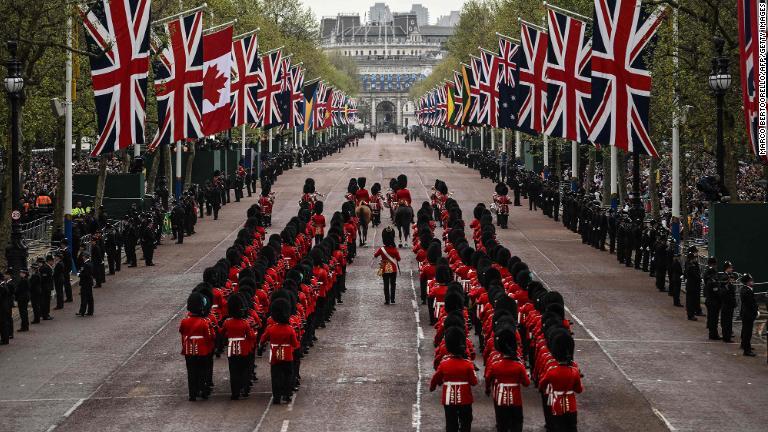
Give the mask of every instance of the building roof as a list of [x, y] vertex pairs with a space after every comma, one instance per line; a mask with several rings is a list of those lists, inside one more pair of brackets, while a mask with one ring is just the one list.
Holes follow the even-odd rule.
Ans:
[[455, 32], [455, 28], [451, 27], [431, 25], [426, 25], [424, 26], [420, 26], [420, 33], [424, 36], [452, 36]]

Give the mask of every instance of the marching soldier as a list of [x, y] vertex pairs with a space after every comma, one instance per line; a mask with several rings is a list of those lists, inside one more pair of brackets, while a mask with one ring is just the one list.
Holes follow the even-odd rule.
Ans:
[[441, 402], [444, 408], [446, 423], [446, 431], [471, 432], [473, 397], [471, 387], [477, 385], [478, 381], [472, 361], [466, 358], [466, 335], [459, 327], [450, 327], [445, 331], [444, 338], [446, 348], [449, 354], [443, 358], [430, 382], [430, 392], [435, 390], [438, 386], [442, 386]]
[[274, 404], [287, 403], [291, 402], [294, 381], [293, 370], [293, 354], [300, 346], [295, 330], [289, 323], [291, 306], [285, 298], [278, 298], [271, 304], [271, 312], [274, 323], [267, 327], [260, 339], [260, 351], [263, 351], [266, 344], [270, 344], [269, 360], [271, 368], [272, 391]]
[[188, 316], [181, 321], [179, 330], [181, 334], [182, 350], [181, 354], [185, 356], [187, 371], [187, 376], [190, 401], [195, 401], [198, 396], [206, 400], [210, 393], [210, 389], [207, 385], [208, 367], [208, 358], [213, 351], [215, 336], [211, 323], [207, 318], [210, 306], [206, 297], [198, 292], [194, 292], [188, 297], [187, 304]]
[[127, 217], [126, 216], [123, 231], [123, 236], [125, 244], [126, 264], [130, 267], [137, 267], [136, 247], [138, 243], [138, 232], [134, 222], [131, 218]]

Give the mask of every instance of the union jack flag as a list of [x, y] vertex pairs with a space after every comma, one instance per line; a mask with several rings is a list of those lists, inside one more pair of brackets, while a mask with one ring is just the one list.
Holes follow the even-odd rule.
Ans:
[[164, 47], [159, 37], [154, 37], [152, 43], [154, 51], [159, 54], [157, 60], [153, 61], [153, 70], [155, 77], [155, 91], [158, 108], [158, 130], [149, 148], [151, 152], [159, 145], [180, 141], [189, 138], [194, 139], [203, 137], [202, 124], [203, 72], [202, 31], [203, 12], [199, 11], [164, 24], [164, 33], [169, 41]]
[[481, 124], [480, 120], [481, 116], [481, 103], [480, 92], [478, 84], [482, 70], [482, 62], [479, 58], [472, 56], [470, 59], [470, 64], [465, 68], [467, 69], [465, 86], [469, 94], [469, 100], [468, 113], [466, 117], [466, 123], [469, 125], [476, 126]]
[[232, 42], [232, 77], [230, 90], [231, 94], [231, 102], [230, 106], [232, 123], [233, 126], [240, 126], [244, 124], [261, 124], [256, 102], [258, 83], [258, 72], [260, 60], [258, 53], [258, 40], [256, 35], [251, 35]]
[[454, 110], [454, 114], [451, 120], [454, 127], [460, 128], [463, 124], [464, 102], [463, 98], [464, 92], [464, 82], [462, 76], [458, 71], [454, 71], [454, 93], [453, 98]]
[[436, 125], [440, 126], [444, 126], [446, 124], [448, 107], [446, 90], [445, 86], [440, 85], [435, 89], [437, 104], [436, 102], [437, 116], [436, 121]]
[[262, 56], [257, 72], [258, 81], [256, 105], [260, 120], [262, 120], [260, 125], [263, 129], [267, 129], [278, 126], [284, 122], [278, 99], [280, 94], [283, 90], [284, 81], [283, 62], [281, 50], [276, 50]]
[[641, 0], [595, 0], [592, 66], [592, 129], [589, 140], [597, 144], [615, 146], [629, 152], [638, 152], [657, 157], [658, 153], [652, 143], [648, 128], [651, 82], [651, 77], [645, 61], [645, 50], [664, 18], [665, 7], [658, 7], [647, 18], [641, 9]]
[[480, 95], [480, 103], [479, 122], [493, 128], [497, 127], [498, 123], [499, 83], [499, 67], [500, 69], [499, 57], [494, 53], [483, 50], [481, 50], [480, 57], [480, 73], [478, 81], [478, 88]]
[[517, 129], [517, 104], [518, 60], [519, 50], [520, 46], [505, 37], [499, 37], [499, 100], [498, 127], [502, 128]]
[[146, 94], [149, 63], [149, 28], [150, 0], [103, 0], [91, 6], [81, 6], [80, 12], [86, 32], [87, 42], [92, 51], [103, 51], [103, 55], [90, 58], [92, 78], [99, 137], [91, 152], [92, 156], [113, 152], [131, 145], [144, 143]]
[[519, 105], [518, 116], [518, 128], [522, 131], [532, 135], [543, 132], [547, 114], [546, 109], [547, 85], [545, 81], [546, 71], [546, 60], [548, 40], [548, 35], [523, 21], [521, 25], [521, 37], [522, 53], [519, 57], [520, 61], [518, 69], [519, 73], [518, 98]]
[[314, 111], [313, 118], [314, 116], [314, 130], [321, 130], [328, 127], [327, 122], [330, 118], [330, 110], [329, 106], [331, 93], [333, 89], [325, 84], [324, 82], [319, 82], [316, 92], [315, 102], [313, 107]]
[[331, 97], [331, 110], [332, 126], [339, 126], [343, 124], [343, 111], [345, 95], [341, 90], [334, 90]]
[[291, 114], [289, 126], [292, 128], [303, 128], [304, 122], [304, 105], [305, 101], [303, 91], [305, 75], [304, 69], [297, 65], [292, 67], [290, 70], [289, 76], [291, 85]]
[[587, 109], [591, 92], [591, 69], [590, 64], [592, 53], [591, 41], [585, 35], [586, 23], [550, 9], [548, 13], [549, 44], [547, 58], [547, 99], [548, 115], [545, 129], [545, 133], [550, 136], [560, 137], [581, 143], [587, 143], [590, 130], [590, 121]]
[[759, 58], [759, 47], [760, 41], [758, 24], [759, 2], [765, 7], [765, 2], [758, 0], [738, 0], [740, 66], [745, 119], [747, 128], [747, 133], [752, 151], [763, 163], [768, 163], [768, 155], [764, 146], [761, 150], [758, 137], [759, 129], [766, 129], [765, 119], [760, 125], [759, 94], [760, 83]]

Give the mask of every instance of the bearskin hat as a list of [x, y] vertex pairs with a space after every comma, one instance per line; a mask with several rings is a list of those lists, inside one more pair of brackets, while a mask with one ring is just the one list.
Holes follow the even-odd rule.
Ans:
[[391, 178], [393, 179], [390, 179], [389, 186], [393, 191], [395, 191], [400, 188], [399, 187], [398, 182], [395, 178]]
[[564, 363], [568, 363], [572, 361], [575, 346], [574, 341], [568, 330], [561, 328], [556, 328], [550, 335], [548, 346], [554, 358], [559, 362]]
[[450, 312], [463, 310], [464, 304], [464, 300], [462, 296], [458, 294], [452, 293], [450, 294], [446, 294], [445, 299], [445, 303], [444, 308], [446, 312], [450, 313]]
[[448, 189], [446, 183], [442, 181], [439, 181], [438, 185], [436, 186], [436, 190], [440, 192], [441, 194], [446, 195], [448, 194]]
[[187, 310], [192, 314], [198, 316], [204, 316], [204, 312], [207, 304], [207, 300], [203, 294], [196, 292], [194, 292], [189, 295], [187, 302]]
[[441, 265], [436, 268], [436, 278], [437, 282], [442, 284], [446, 284], [450, 282], [452, 277], [450, 267], [446, 265]]
[[500, 265], [506, 268], [511, 257], [511, 252], [507, 248], [503, 247], [499, 247], [496, 251], [495, 256], [495, 261]]
[[441, 247], [440, 243], [433, 242], [429, 244], [427, 251], [427, 259], [431, 264], [435, 264], [442, 255]]
[[347, 192], [352, 194], [356, 193], [359, 188], [358, 187], [357, 181], [353, 178], [354, 179], [350, 179], [350, 181], [348, 184]]
[[288, 300], [284, 298], [278, 298], [273, 301], [270, 308], [271, 316], [274, 321], [281, 324], [289, 324], [291, 306]]
[[226, 257], [230, 264], [234, 266], [239, 265], [241, 261], [241, 256], [239, 252], [236, 248], [232, 247], [231, 247], [227, 249], [226, 253]]
[[377, 182], [373, 184], [371, 188], [371, 194], [374, 195], [378, 194], [381, 190], [381, 186], [380, 183]]
[[322, 214], [324, 206], [323, 202], [321, 201], [317, 201], [314, 206], [314, 213], [318, 215]]
[[390, 247], [394, 247], [395, 245], [395, 231], [390, 225], [382, 230], [382, 241], [384, 245]]
[[233, 318], [243, 318], [245, 311], [245, 306], [243, 300], [241, 296], [237, 294], [229, 295], [227, 302], [229, 316]]
[[472, 261], [472, 258], [475, 253], [475, 250], [471, 247], [467, 247], [460, 252], [460, 256], [462, 261], [465, 265], [470, 265]]
[[495, 349], [505, 356], [510, 357], [516, 357], [517, 353], [517, 341], [514, 326], [507, 325], [503, 325], [494, 331], [494, 345]]
[[505, 195], [508, 193], [508, 189], [506, 185], [505, 184], [500, 182], [501, 183], [497, 183], [494, 189], [495, 193], [499, 195]]
[[305, 185], [309, 186], [308, 187], [309, 192], [305, 192], [308, 193], [315, 193], [316, 189], [315, 188], [315, 180], [312, 178], [307, 178], [305, 181]]
[[445, 345], [448, 352], [457, 356], [464, 356], [466, 352], [466, 336], [464, 330], [458, 327], [449, 327], [445, 329], [444, 335]]
[[397, 177], [398, 187], [400, 189], [408, 188], [407, 187], [408, 183], [408, 179], [406, 175], [402, 174], [401, 174]]
[[358, 177], [357, 180], [358, 187], [361, 189], [364, 189], [366, 185], [367, 181], [366, 177]]
[[479, 203], [474, 207], [473, 211], [473, 215], [475, 219], [480, 220], [482, 216], [483, 212], [486, 208], [484, 204], [483, 203]]
[[492, 283], [501, 281], [501, 275], [499, 271], [495, 268], [490, 266], [484, 270], [484, 271], [480, 272], [478, 280], [482, 286], [488, 288]]

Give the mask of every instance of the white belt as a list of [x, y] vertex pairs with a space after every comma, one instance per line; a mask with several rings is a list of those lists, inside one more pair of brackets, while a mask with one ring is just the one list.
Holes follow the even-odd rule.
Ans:
[[547, 390], [548, 390], [548, 405], [551, 406], [553, 405], [555, 398], [555, 397], [559, 397], [567, 395], [572, 395], [575, 393], [572, 391], [552, 391], [551, 389], [551, 385], [550, 385]]
[[[444, 404], [449, 406], [450, 402], [451, 393], [459, 390], [461, 385], [469, 385], [469, 382], [444, 382], [443, 385], [446, 389], [445, 399]], [[457, 401], [459, 401], [457, 394]]]
[[441, 308], [444, 307], [444, 302], [439, 302], [435, 300], [434, 305], [434, 314], [435, 318], [438, 318], [439, 314]]
[[[515, 383], [497, 383], [496, 386], [496, 405], [501, 405], [503, 397], [503, 393], [505, 389], [509, 389], [519, 387], [519, 384]], [[513, 393], [510, 397], [510, 404], [514, 404], [514, 396]]]
[[[236, 343], [239, 347], [241, 352], [242, 347], [238, 344], [246, 339], [242, 337], [237, 337], [239, 338], [229, 338], [228, 341], [227, 353], [228, 357], [233, 355], [233, 349]], [[239, 355], [242, 353], [240, 352], [239, 352], [235, 355]]]
[[189, 336], [188, 339], [202, 339], [205, 337], [201, 336]]

